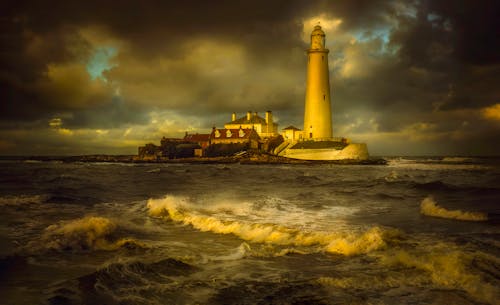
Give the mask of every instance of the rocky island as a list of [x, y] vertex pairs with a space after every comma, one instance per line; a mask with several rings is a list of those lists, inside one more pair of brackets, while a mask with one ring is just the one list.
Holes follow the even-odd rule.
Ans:
[[388, 162], [382, 158], [372, 158], [365, 160], [302, 160], [283, 157], [261, 152], [253, 151], [243, 151], [230, 156], [202, 157], [197, 157], [177, 158], [171, 159], [163, 157], [159, 157], [155, 159], [142, 159], [135, 155], [106, 155], [102, 154], [69, 156], [4, 156], [0, 157], [1, 160], [15, 160], [27, 162], [47, 162], [51, 161], [70, 162], [98, 162], [121, 163], [150, 163], [205, 164], [232, 164], [236, 163], [253, 165], [266, 164], [327, 164], [350, 165], [384, 165]]

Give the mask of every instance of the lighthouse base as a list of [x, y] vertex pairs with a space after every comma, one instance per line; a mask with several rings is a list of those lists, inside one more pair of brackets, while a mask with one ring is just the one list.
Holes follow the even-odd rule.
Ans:
[[304, 160], [358, 160], [360, 161], [369, 159], [369, 155], [366, 143], [351, 143], [327, 141], [300, 141], [298, 142], [285, 142], [275, 150], [275, 154], [288, 158]]

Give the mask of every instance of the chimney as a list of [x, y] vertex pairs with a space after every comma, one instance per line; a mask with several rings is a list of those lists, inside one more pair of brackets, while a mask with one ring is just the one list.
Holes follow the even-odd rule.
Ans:
[[232, 114], [231, 121], [235, 121], [236, 119], [236, 114], [234, 111]]
[[273, 123], [273, 119], [272, 112], [270, 111], [266, 111], [266, 117], [265, 115], [266, 124], [268, 125], [272, 125]]
[[247, 114], [247, 120], [250, 121], [251, 119], [251, 111], [248, 111]]

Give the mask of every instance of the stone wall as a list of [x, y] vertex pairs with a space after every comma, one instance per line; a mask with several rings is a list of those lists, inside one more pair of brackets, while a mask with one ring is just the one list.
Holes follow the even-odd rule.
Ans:
[[283, 155], [284, 157], [296, 159], [307, 160], [367, 160], [369, 157], [367, 146], [365, 143], [351, 143], [341, 150], [333, 149], [287, 149]]

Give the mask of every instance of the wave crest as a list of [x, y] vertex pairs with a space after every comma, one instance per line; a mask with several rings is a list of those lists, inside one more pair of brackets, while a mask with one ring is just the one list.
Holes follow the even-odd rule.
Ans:
[[51, 225], [46, 228], [39, 242], [42, 247], [46, 249], [57, 250], [61, 251], [68, 250], [72, 251], [93, 250], [114, 250], [120, 248], [129, 248], [146, 247], [142, 243], [130, 238], [125, 238], [114, 241], [111, 240], [112, 233], [116, 230], [117, 226], [114, 222], [107, 218], [101, 217], [88, 216], [83, 218]]
[[[474, 266], [477, 261], [482, 261], [489, 266], [494, 266], [499, 262], [496, 258], [477, 253], [468, 253], [447, 243], [439, 243], [431, 245], [422, 245], [415, 249], [390, 249], [386, 252], [375, 253], [374, 257], [377, 257], [383, 268], [377, 273], [364, 273], [344, 274], [340, 273], [333, 277], [327, 276], [320, 277], [315, 281], [325, 286], [346, 289], [359, 289], [372, 291], [376, 289], [386, 290], [390, 288], [397, 288], [403, 286], [429, 287], [429, 282], [434, 283], [434, 288], [443, 289], [462, 290], [479, 301], [493, 304], [498, 298], [499, 289], [489, 279], [482, 276]], [[495, 277], [494, 271], [490, 276]], [[399, 271], [393, 273], [394, 268]]]
[[433, 282], [442, 287], [457, 289], [462, 289], [479, 300], [494, 303], [498, 295], [498, 289], [491, 284], [486, 282], [478, 275], [473, 273], [470, 266], [472, 261], [478, 258], [459, 250], [450, 249], [450, 246], [445, 244], [438, 244], [425, 253], [411, 253], [404, 250], [395, 251], [389, 255], [384, 255], [381, 259], [382, 263], [389, 265], [400, 265], [425, 271]]
[[386, 240], [394, 235], [394, 232], [378, 227], [374, 227], [364, 232], [335, 232], [313, 231], [305, 231], [271, 223], [250, 223], [238, 220], [234, 220], [220, 219], [214, 216], [209, 216], [196, 212], [187, 198], [172, 196], [167, 196], [160, 199], [149, 199], [147, 204], [150, 216], [163, 217], [167, 217], [176, 222], [191, 226], [196, 229], [204, 232], [208, 231], [219, 234], [232, 234], [244, 240], [259, 243], [263, 243], [284, 246], [318, 246], [323, 250], [332, 253], [347, 255], [353, 255], [366, 253], [386, 247]]
[[438, 205], [434, 200], [432, 196], [427, 196], [422, 202], [420, 207], [421, 209], [421, 214], [434, 217], [438, 217], [443, 218], [460, 220], [469, 221], [487, 221], [488, 219], [487, 214], [478, 212], [469, 212], [458, 210], [448, 210]]

